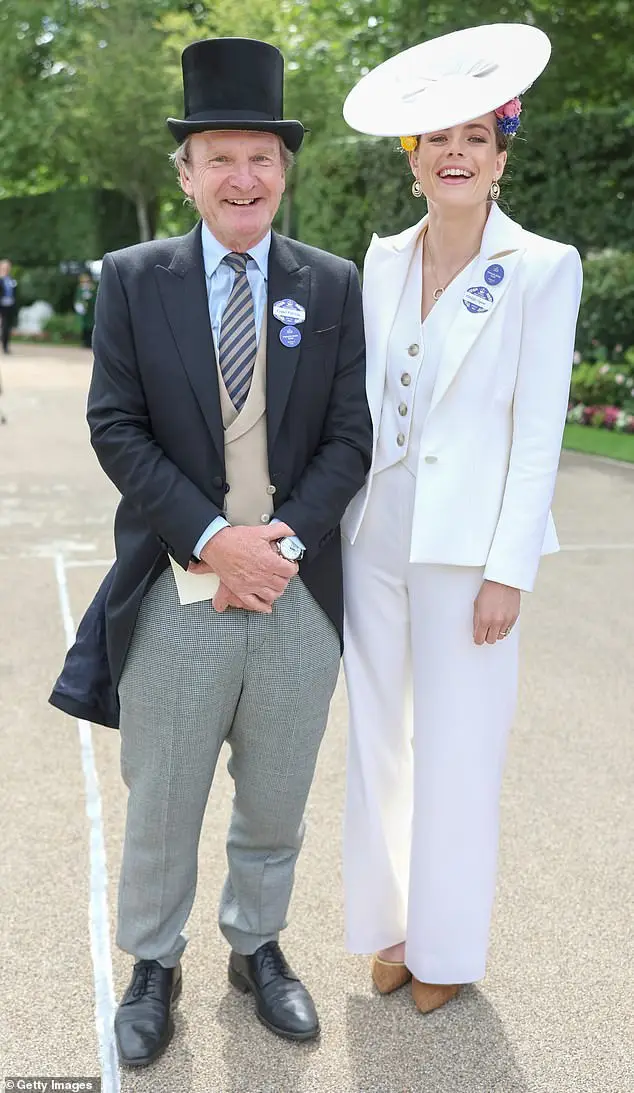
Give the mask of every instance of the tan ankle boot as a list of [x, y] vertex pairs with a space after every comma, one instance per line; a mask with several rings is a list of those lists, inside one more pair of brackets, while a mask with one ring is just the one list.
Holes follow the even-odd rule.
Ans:
[[381, 994], [388, 994], [404, 986], [411, 978], [411, 973], [403, 962], [390, 962], [382, 960], [377, 956], [373, 956], [371, 971], [373, 982]]
[[445, 985], [424, 983], [413, 977], [412, 982], [412, 997], [419, 1011], [423, 1013], [428, 1013], [442, 1006], [456, 996], [459, 989], [459, 985]]

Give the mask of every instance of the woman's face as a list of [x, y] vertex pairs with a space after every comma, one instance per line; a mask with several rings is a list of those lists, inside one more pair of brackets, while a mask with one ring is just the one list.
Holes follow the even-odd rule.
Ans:
[[496, 141], [497, 126], [495, 114], [491, 112], [468, 122], [448, 129], [420, 136], [417, 149], [409, 154], [411, 168], [415, 176], [420, 180], [423, 191], [429, 203], [456, 210], [479, 205], [487, 200], [492, 181], [502, 176], [508, 153], [498, 151]]

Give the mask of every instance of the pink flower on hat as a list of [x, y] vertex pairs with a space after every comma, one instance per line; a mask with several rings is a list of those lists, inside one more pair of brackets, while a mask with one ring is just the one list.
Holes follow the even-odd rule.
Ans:
[[496, 116], [500, 118], [513, 118], [518, 117], [521, 112], [522, 108], [519, 98], [515, 97], [502, 106], [496, 109], [495, 112]]
[[495, 110], [497, 124], [499, 131], [508, 137], [513, 136], [518, 130], [520, 123], [521, 104], [519, 99], [515, 97]]

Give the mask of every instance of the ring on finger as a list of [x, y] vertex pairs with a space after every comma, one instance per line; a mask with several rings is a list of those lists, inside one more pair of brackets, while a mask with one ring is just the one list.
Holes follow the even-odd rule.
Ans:
[[505, 629], [506, 630], [500, 631], [499, 638], [500, 639], [506, 638], [511, 632], [512, 628], [512, 626], [510, 626]]

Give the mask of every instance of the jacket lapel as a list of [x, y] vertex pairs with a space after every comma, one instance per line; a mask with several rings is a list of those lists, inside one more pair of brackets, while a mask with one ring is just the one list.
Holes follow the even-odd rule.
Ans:
[[459, 310], [447, 336], [441, 358], [429, 412], [431, 413], [447, 391], [469, 352], [509, 288], [525, 249], [523, 230], [493, 205], [483, 235], [480, 257], [473, 271], [468, 290], [458, 304]]
[[267, 295], [267, 375], [266, 392], [267, 414], [267, 435], [269, 451], [272, 451], [288, 400], [295, 373], [301, 354], [302, 342], [293, 347], [283, 345], [280, 341], [279, 334], [284, 324], [273, 315], [273, 306], [278, 300], [291, 299], [304, 308], [307, 318], [309, 313], [310, 277], [310, 266], [300, 267], [293, 253], [292, 243], [273, 232], [269, 256]]
[[374, 238], [368, 253], [364, 270], [363, 295], [364, 318], [367, 352], [367, 395], [374, 428], [375, 443], [378, 434], [385, 384], [389, 338], [408, 274], [411, 261], [422, 230], [428, 221], [426, 217], [421, 221], [398, 236], [385, 239]]
[[155, 266], [155, 274], [168, 321], [173, 333], [181, 360], [220, 457], [224, 461], [224, 433], [218, 386], [216, 360], [210, 321], [201, 243], [201, 222], [179, 244], [168, 268], [159, 265]]

